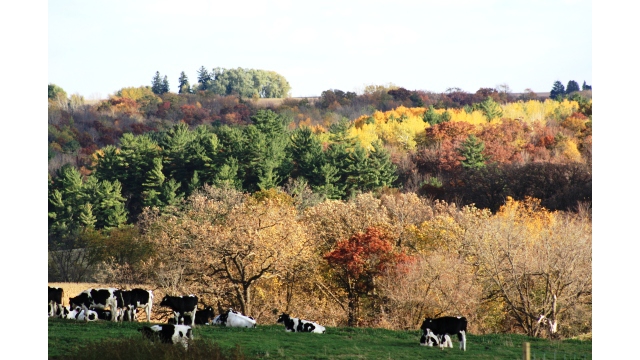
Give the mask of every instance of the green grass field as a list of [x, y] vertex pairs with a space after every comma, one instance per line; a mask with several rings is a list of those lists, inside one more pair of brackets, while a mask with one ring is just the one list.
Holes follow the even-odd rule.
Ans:
[[[394, 359], [522, 359], [522, 345], [524, 341], [530, 342], [531, 359], [567, 360], [592, 358], [592, 342], [576, 340], [552, 341], [511, 334], [467, 335], [467, 352], [461, 351], [456, 337], [452, 337], [454, 347], [441, 350], [436, 347], [419, 346], [420, 331], [395, 331], [383, 329], [359, 328], [327, 328], [326, 334], [298, 333], [287, 333], [282, 325], [259, 325], [254, 329], [243, 329], [212, 326], [198, 326], [194, 331], [194, 342], [212, 344], [229, 353], [238, 347], [246, 359]], [[111, 339], [117, 341], [139, 341], [142, 346], [146, 345], [137, 329], [143, 327], [144, 323], [114, 323], [103, 321], [85, 323], [69, 320], [49, 318], [48, 323], [48, 354], [50, 359], [85, 358], [114, 358], [114, 355], [108, 355], [104, 347], [114, 347], [113, 342], [103, 346], [102, 341]], [[92, 356], [82, 355], [92, 344], [97, 346]], [[230, 356], [228, 358], [238, 359], [244, 357]]]

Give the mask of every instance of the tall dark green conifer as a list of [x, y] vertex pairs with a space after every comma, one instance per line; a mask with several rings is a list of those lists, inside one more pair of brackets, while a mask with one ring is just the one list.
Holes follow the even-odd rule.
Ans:
[[479, 169], [485, 167], [485, 163], [486, 159], [482, 153], [485, 147], [484, 143], [477, 138], [472, 134], [461, 144], [458, 150], [459, 155], [464, 158], [461, 162], [463, 168]]
[[162, 94], [167, 93], [169, 92], [170, 88], [167, 76], [165, 75], [162, 82]]
[[573, 92], [581, 91], [580, 90], [580, 88], [577, 82], [573, 80], [570, 80], [567, 85], [566, 90], [566, 94], [570, 94]]
[[151, 89], [154, 94], [159, 95], [163, 93], [163, 84], [159, 71], [156, 71], [155, 75], [152, 80], [152, 85]]
[[550, 92], [550, 98], [556, 100], [558, 100], [562, 98], [565, 94], [565, 88], [563, 84], [559, 81], [555, 81], [552, 89]]
[[204, 91], [208, 90], [211, 84], [212, 78], [212, 77], [209, 72], [208, 72], [204, 66], [200, 66], [202, 67], [198, 70], [198, 77], [199, 89]]
[[182, 71], [178, 80], [179, 82], [178, 86], [179, 90], [178, 93], [181, 94], [186, 93], [190, 93], [192, 92], [191, 87], [189, 83], [188, 77], [186, 75], [184, 71]]

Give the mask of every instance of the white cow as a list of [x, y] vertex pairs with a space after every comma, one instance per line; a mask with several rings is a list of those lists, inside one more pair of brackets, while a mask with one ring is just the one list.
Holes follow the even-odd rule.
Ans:
[[219, 325], [223, 325], [229, 327], [235, 327], [256, 328], [256, 320], [253, 318], [242, 314], [230, 308], [227, 312], [219, 315], [214, 318], [213, 323]]

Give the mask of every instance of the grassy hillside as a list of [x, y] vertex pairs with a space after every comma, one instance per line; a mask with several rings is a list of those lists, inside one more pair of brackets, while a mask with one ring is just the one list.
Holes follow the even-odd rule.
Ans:
[[[201, 345], [216, 345], [231, 358], [244, 358], [237, 354], [238, 349], [248, 359], [272, 358], [277, 359], [414, 359], [418, 358], [451, 359], [520, 359], [522, 355], [522, 344], [525, 340], [531, 343], [531, 359], [592, 359], [592, 342], [575, 340], [551, 341], [510, 334], [468, 335], [466, 353], [458, 349], [459, 344], [456, 338], [452, 338], [454, 348], [441, 351], [437, 348], [419, 346], [420, 331], [395, 331], [383, 329], [359, 328], [327, 328], [326, 334], [286, 333], [283, 326], [271, 325], [258, 326], [254, 329], [241, 329], [212, 326], [198, 326], [194, 332], [194, 346], [189, 350], [193, 353], [199, 350]], [[137, 330], [144, 325], [140, 323], [112, 323], [103, 321], [87, 323], [58, 319], [48, 319], [48, 357], [54, 359], [71, 358], [89, 359], [96, 358], [115, 358], [118, 347], [111, 343], [107, 347], [102, 341], [113, 339], [122, 343], [122, 349], [132, 345], [137, 358], [142, 358], [155, 348], [146, 344]], [[167, 358], [170, 349], [161, 349], [162, 358]]]

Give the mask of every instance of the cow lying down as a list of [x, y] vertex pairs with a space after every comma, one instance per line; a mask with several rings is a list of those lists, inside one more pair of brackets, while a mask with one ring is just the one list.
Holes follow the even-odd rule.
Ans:
[[193, 335], [191, 326], [185, 325], [180, 325], [165, 324], [161, 325], [145, 326], [137, 330], [143, 334], [143, 336], [153, 341], [158, 340], [163, 343], [181, 344], [187, 350], [189, 341], [193, 339]]
[[94, 321], [98, 320], [98, 315], [96, 311], [92, 310], [84, 310], [79, 306], [78, 306], [72, 310], [67, 306], [65, 306], [60, 313], [60, 318], [67, 319], [71, 319], [81, 321]]
[[229, 327], [235, 327], [256, 328], [256, 320], [249, 316], [244, 315], [230, 308], [225, 312], [217, 316], [213, 319], [212, 323], [216, 325], [221, 325]]
[[325, 333], [325, 328], [317, 323], [297, 318], [290, 318], [289, 314], [283, 313], [278, 317], [277, 323], [283, 323], [287, 332], [306, 332], [321, 333]]

